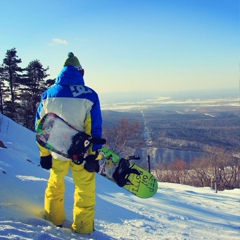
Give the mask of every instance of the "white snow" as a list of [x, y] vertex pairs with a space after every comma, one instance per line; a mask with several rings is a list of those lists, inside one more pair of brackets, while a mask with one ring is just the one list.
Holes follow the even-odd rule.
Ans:
[[89, 235], [83, 235], [74, 233], [70, 230], [72, 218], [73, 194], [74, 188], [71, 173], [66, 179], [66, 201], [65, 205], [67, 221], [65, 221], [63, 228], [57, 228], [51, 223], [43, 219], [43, 205], [44, 193], [49, 175], [49, 171], [42, 169], [39, 165], [38, 149], [35, 144], [35, 134], [10, 120], [0, 115], [0, 138], [8, 148], [0, 148], [0, 239], [36, 239], [40, 240], [53, 239], [95, 239], [99, 240], [112, 239], [193, 239], [240, 239], [240, 188], [216, 193], [211, 188], [199, 188], [183, 185], [160, 182], [158, 191], [155, 196], [149, 199], [140, 199], [112, 183], [99, 175], [97, 177], [97, 201], [95, 219], [95, 232]]

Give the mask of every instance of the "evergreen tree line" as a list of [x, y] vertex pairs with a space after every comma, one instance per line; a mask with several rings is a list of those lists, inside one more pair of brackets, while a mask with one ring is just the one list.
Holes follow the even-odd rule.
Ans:
[[4, 114], [16, 122], [22, 125], [31, 130], [34, 130], [35, 115], [38, 105], [40, 101], [41, 94], [50, 86], [56, 81], [53, 79], [45, 79], [50, 75], [46, 73], [49, 69], [49, 67], [45, 68], [43, 66], [39, 60], [32, 60], [25, 69], [19, 66], [22, 62], [21, 58], [17, 57], [17, 52], [15, 48], [11, 48], [13, 49], [7, 50], [5, 58], [4, 57], [3, 62], [0, 66], [0, 113]]

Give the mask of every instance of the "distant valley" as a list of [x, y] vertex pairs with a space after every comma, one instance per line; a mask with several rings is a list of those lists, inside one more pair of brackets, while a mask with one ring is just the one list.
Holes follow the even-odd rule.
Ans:
[[139, 154], [142, 158], [142, 162], [146, 161], [149, 154], [154, 164], [162, 163], [172, 161], [177, 158], [186, 161], [190, 161], [197, 157], [201, 157], [205, 154], [218, 149], [224, 148], [230, 153], [240, 157], [239, 153], [240, 145], [240, 110], [239, 97], [235, 94], [231, 93], [224, 95], [213, 95], [216, 97], [208, 98], [206, 93], [204, 97], [192, 98], [186, 95], [181, 97], [160, 96], [143, 100], [135, 101], [122, 102], [110, 104], [106, 104], [102, 106], [104, 127], [116, 125], [123, 117], [133, 121], [140, 121], [142, 124], [142, 143], [140, 147], [134, 149], [134, 153]]

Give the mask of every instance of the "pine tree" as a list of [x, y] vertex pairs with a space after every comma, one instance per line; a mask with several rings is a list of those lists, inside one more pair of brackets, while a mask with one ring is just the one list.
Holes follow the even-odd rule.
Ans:
[[47, 89], [48, 85], [45, 79], [48, 76], [47, 71], [50, 68], [43, 68], [43, 66], [38, 59], [30, 62], [26, 69], [26, 73], [23, 78], [21, 82], [22, 85], [21, 90], [21, 117], [22, 115], [21, 123], [26, 127], [32, 130], [34, 129], [34, 124], [36, 111], [39, 103], [40, 101], [40, 97], [43, 91]]
[[0, 112], [1, 114], [5, 113], [3, 111], [3, 103], [4, 89], [4, 85], [5, 87], [3, 77], [3, 70], [1, 66], [0, 69]]
[[14, 47], [13, 49], [7, 50], [6, 57], [4, 58], [1, 70], [1, 83], [5, 82], [8, 83], [5, 89], [1, 89], [3, 95], [4, 92], [4, 97], [3, 108], [4, 114], [16, 121], [18, 120], [18, 115], [17, 113], [19, 106], [18, 88], [21, 80], [21, 73], [25, 70], [17, 65], [21, 63], [22, 62], [20, 58], [18, 58], [16, 49]]

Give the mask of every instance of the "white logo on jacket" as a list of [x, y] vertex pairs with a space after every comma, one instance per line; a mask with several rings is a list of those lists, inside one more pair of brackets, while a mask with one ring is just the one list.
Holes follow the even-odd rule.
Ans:
[[86, 87], [82, 85], [74, 85], [70, 86], [70, 88], [74, 97], [76, 97], [82, 94], [87, 93], [92, 93], [92, 90], [91, 90]]

